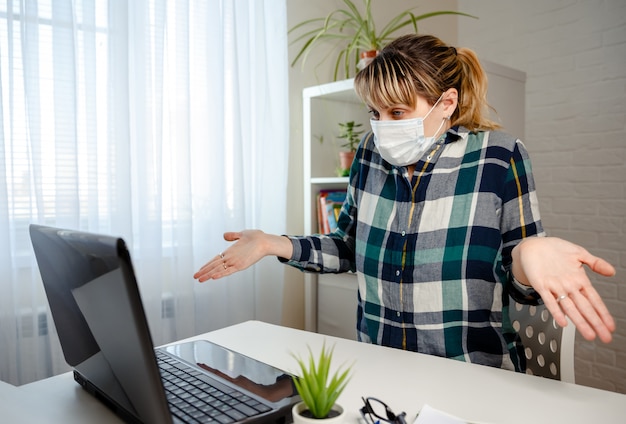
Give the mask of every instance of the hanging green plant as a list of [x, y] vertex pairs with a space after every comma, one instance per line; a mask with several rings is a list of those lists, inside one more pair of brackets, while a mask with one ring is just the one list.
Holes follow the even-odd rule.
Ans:
[[345, 7], [334, 10], [325, 17], [309, 19], [295, 25], [289, 30], [289, 34], [301, 32], [291, 43], [303, 43], [298, 53], [290, 65], [294, 66], [301, 59], [303, 66], [310, 52], [323, 41], [334, 41], [340, 49], [335, 62], [334, 73], [334, 79], [337, 80], [340, 68], [344, 70], [345, 78], [350, 78], [360, 60], [361, 53], [372, 56], [379, 51], [389, 42], [395, 38], [395, 33], [402, 28], [409, 27], [416, 33], [418, 32], [418, 21], [441, 15], [457, 15], [471, 17], [475, 17], [465, 13], [454, 11], [436, 11], [418, 15], [413, 13], [415, 7], [403, 11], [389, 21], [381, 30], [377, 31], [371, 9], [372, 0], [363, 0], [364, 12], [360, 11], [353, 0], [343, 0]]

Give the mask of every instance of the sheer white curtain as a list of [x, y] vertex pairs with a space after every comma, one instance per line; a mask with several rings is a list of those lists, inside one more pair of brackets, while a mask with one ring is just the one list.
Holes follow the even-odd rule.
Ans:
[[195, 269], [225, 248], [223, 231], [256, 228], [284, 234], [288, 136], [286, 0], [0, 0], [0, 273], [0, 379], [19, 385], [66, 370], [28, 236], [28, 224], [37, 223], [123, 236], [129, 244], [155, 344], [159, 344], [250, 319], [281, 323], [283, 265], [268, 259], [250, 269], [221, 281], [199, 284], [191, 278]]

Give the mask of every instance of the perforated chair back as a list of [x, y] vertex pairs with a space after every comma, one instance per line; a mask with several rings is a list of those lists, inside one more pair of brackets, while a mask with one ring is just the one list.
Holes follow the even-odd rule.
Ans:
[[509, 314], [513, 326], [520, 336], [525, 349], [525, 353], [527, 364], [527, 374], [535, 375], [571, 383], [575, 383], [574, 360], [575, 327], [570, 321], [566, 327], [560, 327], [554, 320], [551, 314], [543, 304], [535, 306], [519, 304], [510, 298]]

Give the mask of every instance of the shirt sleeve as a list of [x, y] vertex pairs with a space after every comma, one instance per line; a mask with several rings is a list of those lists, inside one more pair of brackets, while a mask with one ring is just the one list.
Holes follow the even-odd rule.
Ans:
[[501, 229], [503, 240], [503, 264], [508, 275], [508, 291], [517, 302], [526, 303], [537, 303], [540, 298], [533, 288], [525, 287], [518, 283], [513, 283], [513, 277], [510, 272], [512, 260], [511, 252], [516, 245], [526, 237], [545, 236], [541, 221], [532, 168], [528, 153], [523, 143], [517, 139], [510, 161], [503, 195]]
[[288, 236], [293, 246], [293, 253], [292, 258], [279, 260], [302, 271], [324, 273], [356, 272], [355, 255], [355, 233], [357, 214], [356, 195], [356, 185], [359, 178], [360, 164], [358, 158], [362, 155], [364, 150], [363, 143], [364, 137], [357, 151], [350, 171], [349, 182], [345, 200], [338, 217], [336, 230], [329, 234], [305, 236]]
[[293, 246], [293, 253], [292, 258], [283, 261], [287, 264], [303, 271], [323, 273], [339, 273], [351, 271], [355, 271], [354, 256], [349, 240], [342, 237], [337, 232], [325, 235], [297, 236], [289, 236]]

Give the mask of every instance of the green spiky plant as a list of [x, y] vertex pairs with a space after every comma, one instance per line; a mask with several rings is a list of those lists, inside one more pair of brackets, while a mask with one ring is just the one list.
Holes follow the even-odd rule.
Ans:
[[349, 380], [350, 376], [351, 366], [341, 372], [341, 368], [331, 376], [330, 371], [331, 362], [334, 348], [326, 349], [326, 345], [324, 342], [317, 361], [310, 347], [308, 347], [309, 353], [308, 361], [292, 354], [299, 366], [301, 375], [294, 379], [294, 383], [299, 395], [313, 417], [317, 419], [322, 419], [327, 417], [339, 396], [345, 388]]
[[343, 67], [345, 78], [349, 78], [356, 67], [361, 51], [379, 51], [390, 41], [394, 38], [397, 31], [409, 26], [414, 32], [418, 33], [418, 21], [441, 15], [454, 15], [475, 17], [471, 15], [454, 11], [438, 11], [417, 15], [413, 13], [415, 6], [403, 11], [393, 18], [378, 32], [376, 27], [371, 9], [372, 0], [363, 0], [363, 13], [353, 0], [342, 0], [346, 8], [339, 8], [331, 12], [325, 17], [309, 19], [297, 24], [288, 30], [289, 34], [301, 32], [290, 44], [303, 42], [301, 47], [291, 64], [293, 66], [301, 59], [303, 66], [311, 50], [322, 41], [334, 41], [340, 49], [335, 63], [334, 74], [334, 81], [338, 78], [340, 68]]

